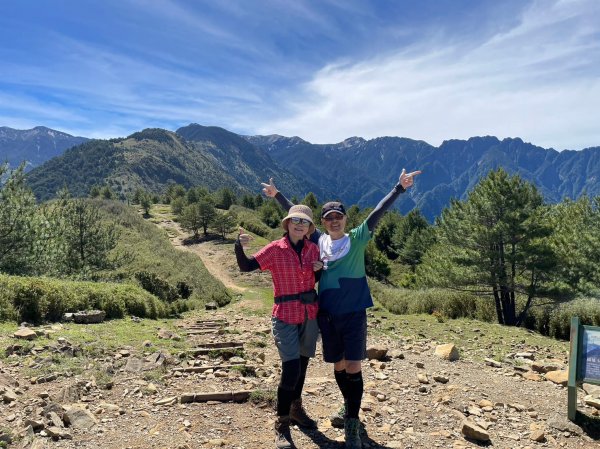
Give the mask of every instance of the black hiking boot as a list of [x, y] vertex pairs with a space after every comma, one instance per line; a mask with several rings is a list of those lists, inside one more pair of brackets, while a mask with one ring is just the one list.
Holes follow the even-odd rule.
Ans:
[[290, 416], [278, 416], [275, 422], [275, 449], [296, 449], [291, 437], [290, 426]]
[[301, 427], [309, 429], [317, 429], [317, 422], [309, 417], [303, 407], [302, 403], [302, 399], [296, 399], [291, 403], [290, 412], [290, 419], [291, 423], [295, 424]]

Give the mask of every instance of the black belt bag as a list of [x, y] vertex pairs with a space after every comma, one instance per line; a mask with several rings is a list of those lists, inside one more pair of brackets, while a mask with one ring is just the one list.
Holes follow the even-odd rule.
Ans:
[[317, 302], [318, 296], [315, 290], [311, 290], [309, 291], [300, 293], [292, 295], [285, 295], [279, 296], [274, 298], [275, 304], [279, 304], [295, 300], [300, 300], [304, 304], [313, 304]]

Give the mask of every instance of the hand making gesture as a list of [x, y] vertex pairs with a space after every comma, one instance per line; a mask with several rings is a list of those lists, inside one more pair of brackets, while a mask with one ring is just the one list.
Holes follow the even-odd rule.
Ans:
[[262, 183], [260, 184], [264, 187], [263, 188], [262, 190], [265, 195], [269, 197], [274, 198], [278, 192], [278, 191], [273, 182], [273, 178], [269, 178], [269, 183]]
[[239, 227], [239, 233], [238, 238], [242, 247], [246, 247], [250, 242], [250, 241], [254, 239], [252, 235], [246, 233], [246, 231], [241, 227]]
[[403, 169], [399, 178], [399, 181], [402, 186], [405, 190], [412, 186], [413, 185], [414, 177], [422, 173], [420, 170], [414, 171], [410, 173], [407, 174], [405, 169]]

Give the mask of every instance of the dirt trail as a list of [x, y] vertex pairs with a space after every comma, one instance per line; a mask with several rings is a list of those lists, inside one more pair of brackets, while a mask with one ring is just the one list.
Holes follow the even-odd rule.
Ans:
[[246, 291], [247, 289], [238, 285], [232, 277], [231, 270], [231, 264], [233, 257], [230, 251], [224, 251], [221, 242], [215, 240], [211, 240], [195, 244], [184, 244], [184, 240], [186, 235], [178, 223], [170, 220], [163, 220], [157, 225], [167, 230], [171, 243], [178, 249], [194, 253], [199, 256], [205, 266], [212, 276], [221, 281], [227, 288], [240, 293]]

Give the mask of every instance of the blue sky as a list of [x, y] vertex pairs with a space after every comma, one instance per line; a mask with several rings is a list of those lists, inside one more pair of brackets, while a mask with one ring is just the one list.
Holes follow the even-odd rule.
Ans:
[[402, 136], [438, 145], [444, 140], [482, 135], [520, 138], [546, 148], [577, 149], [600, 145], [600, 1], [596, 0], [284, 0], [102, 0], [0, 0], [0, 126], [25, 129], [41, 125], [82, 136], [103, 138], [125, 136], [150, 126], [173, 130], [191, 123], [220, 126], [238, 133], [296, 135], [314, 143], [335, 143], [350, 137]]

